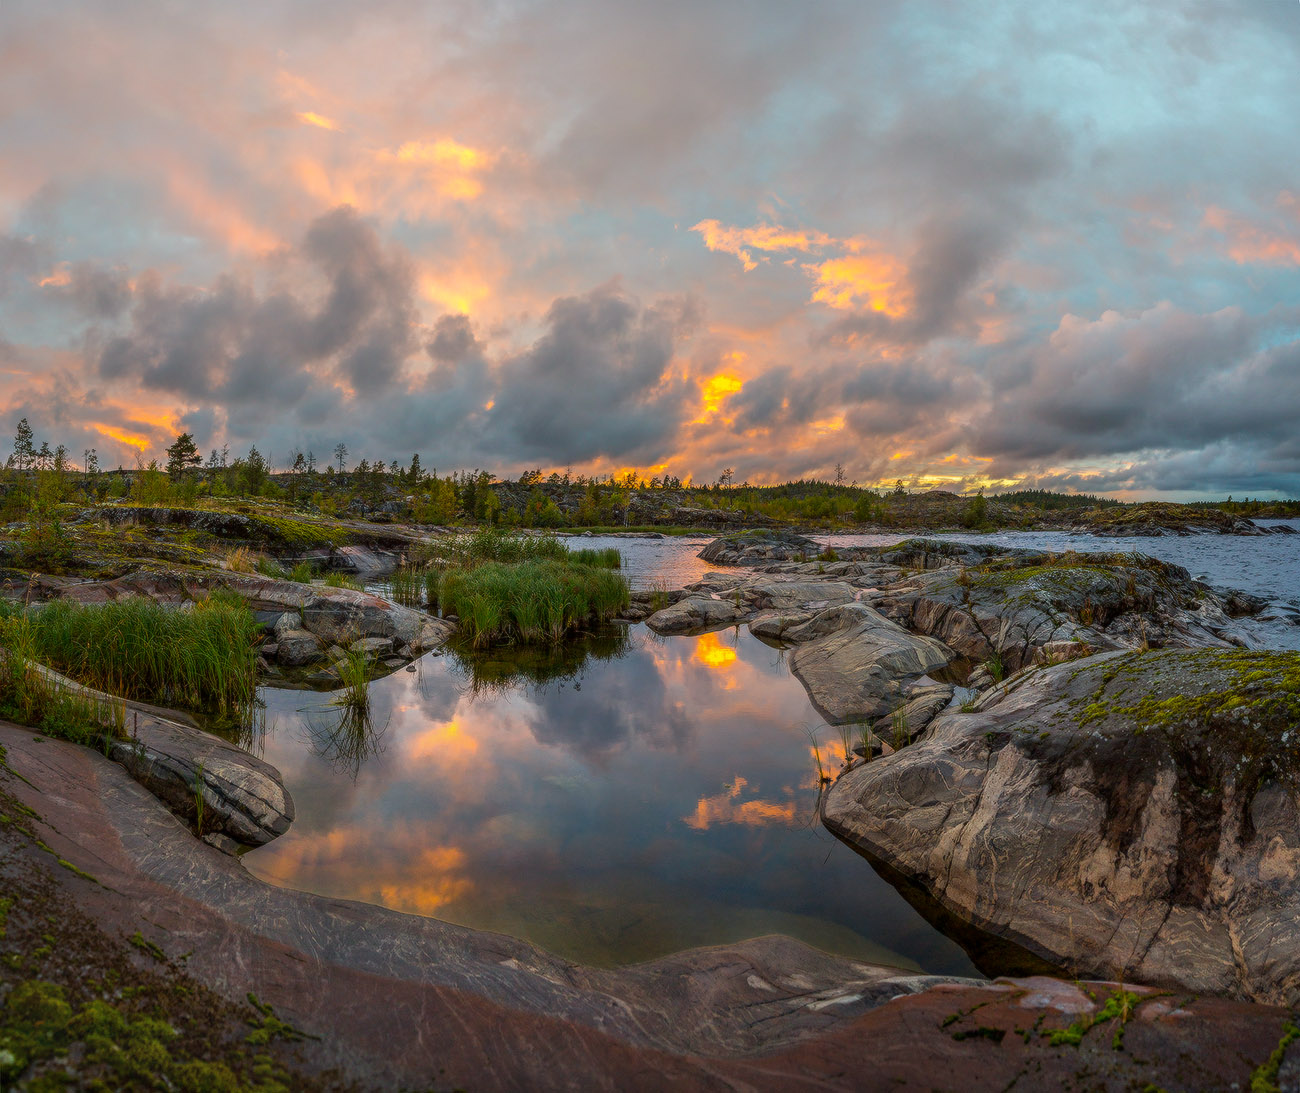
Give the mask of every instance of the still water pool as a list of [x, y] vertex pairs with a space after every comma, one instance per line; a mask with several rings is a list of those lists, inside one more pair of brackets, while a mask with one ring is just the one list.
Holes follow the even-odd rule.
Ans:
[[[965, 954], [918, 915], [867, 863], [816, 823], [817, 777], [807, 729], [815, 729], [823, 754], [841, 749], [837, 734], [822, 723], [778, 652], [741, 631], [662, 639], [639, 626], [614, 631], [559, 659], [543, 652], [531, 660], [459, 661], [454, 654], [433, 656], [372, 685], [373, 735], [341, 734], [326, 695], [268, 689], [264, 757], [282, 771], [299, 813], [288, 834], [243, 859], [250, 870], [269, 881], [519, 936], [583, 962], [610, 965], [641, 961], [682, 949], [780, 932], [840, 954], [937, 972], [973, 973]], [[523, 667], [532, 679], [509, 676]]]

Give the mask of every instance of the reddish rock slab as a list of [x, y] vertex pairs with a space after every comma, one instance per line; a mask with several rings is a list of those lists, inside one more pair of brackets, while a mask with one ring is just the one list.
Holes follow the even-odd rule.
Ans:
[[[324, 1072], [336, 1067], [366, 1088], [571, 1089], [1003, 1089], [1016, 1080], [1023, 1088], [1139, 1088], [1149, 1080], [1168, 1090], [1241, 1087], [1278, 1044], [1287, 1015], [1282, 1009], [1143, 991], [1116, 1049], [1114, 1020], [1090, 1029], [1076, 1045], [1053, 1045], [1045, 1033], [1101, 1009], [1114, 986], [1031, 980], [985, 984], [925, 977], [829, 956], [783, 937], [688, 952], [628, 969], [600, 970], [568, 963], [524, 942], [366, 905], [275, 888], [249, 875], [239, 862], [198, 841], [157, 801], [116, 766], [89, 749], [40, 738], [30, 730], [0, 724], [0, 740], [13, 773], [0, 772], [5, 788], [41, 815], [38, 833], [54, 853], [95, 879], [53, 869], [65, 897], [109, 932], [127, 938], [136, 932], [174, 958], [189, 951], [186, 972], [232, 1000], [252, 991], [297, 1027], [322, 1038], [304, 1044], [309, 1064]], [[3, 869], [23, 868], [23, 853], [5, 855]], [[49, 858], [32, 845], [28, 863]]]

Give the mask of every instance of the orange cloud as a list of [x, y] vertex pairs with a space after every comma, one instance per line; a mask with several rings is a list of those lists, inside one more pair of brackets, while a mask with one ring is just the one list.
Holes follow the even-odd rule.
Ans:
[[816, 229], [788, 229], [779, 225], [761, 225], [745, 228], [725, 225], [714, 219], [697, 222], [690, 230], [699, 233], [708, 250], [736, 255], [747, 272], [757, 268], [758, 261], [766, 261], [765, 255], [754, 258], [754, 252], [793, 252], [812, 255], [831, 249], [841, 253], [821, 261], [801, 263], [794, 257], [783, 259], [783, 265], [798, 267], [815, 281], [811, 300], [839, 309], [856, 309], [864, 307], [895, 317], [905, 314], [911, 305], [911, 293], [907, 285], [907, 268], [903, 262], [864, 237], [836, 238]]
[[757, 267], [750, 251], [757, 250], [769, 252], [794, 250], [804, 252], [809, 252], [833, 243], [834, 239], [816, 230], [788, 229], [779, 225], [762, 225], [746, 228], [726, 226], [714, 218], [698, 222], [689, 230], [700, 233], [706, 246], [711, 251], [729, 253], [739, 258], [746, 272]]
[[332, 119], [312, 111], [305, 111], [296, 113], [297, 119], [304, 124], [335, 132], [341, 131], [340, 125]]
[[477, 738], [466, 733], [456, 719], [428, 729], [414, 736], [408, 744], [408, 755], [411, 760], [434, 760], [441, 766], [462, 766], [474, 758], [479, 751], [479, 742]]
[[40, 287], [60, 287], [68, 285], [72, 279], [66, 263], [60, 263], [51, 273], [35, 282]]
[[697, 830], [706, 830], [715, 823], [728, 823], [756, 826], [793, 823], [797, 806], [791, 801], [780, 803], [757, 800], [740, 801], [739, 797], [749, 783], [743, 777], [737, 776], [731, 785], [721, 794], [700, 798], [692, 815], [684, 818], [684, 823]]
[[910, 305], [910, 292], [905, 285], [906, 269], [900, 261], [884, 253], [850, 255], [803, 267], [817, 282], [811, 299], [838, 309], [855, 309], [864, 306], [892, 317], [898, 317], [906, 313]]
[[[1217, 206], [1210, 206], [1205, 211], [1203, 221], [1205, 226], [1225, 236], [1225, 251], [1237, 264], [1300, 265], [1300, 236], [1295, 229], [1277, 228], [1259, 225]], [[1295, 217], [1300, 211], [1300, 197], [1284, 191], [1276, 203]]]
[[725, 399], [741, 390], [744, 382], [736, 375], [729, 373], [719, 373], [706, 381], [702, 386], [702, 409], [700, 415], [691, 423], [696, 424], [704, 423], [710, 420]]

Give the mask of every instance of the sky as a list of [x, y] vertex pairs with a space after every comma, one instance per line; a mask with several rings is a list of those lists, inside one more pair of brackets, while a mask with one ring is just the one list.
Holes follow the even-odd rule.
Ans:
[[132, 467], [190, 431], [203, 451], [256, 447], [283, 467], [297, 450], [406, 463], [417, 451], [425, 468], [664, 474], [760, 483], [810, 476], [963, 491], [1025, 487], [1143, 496], [1300, 496], [1300, 4], [1284, 0], [1027, 2], [708, 0], [412, 0], [246, 2], [3, 0], [0, 22], [0, 445], [24, 415], [40, 440]]

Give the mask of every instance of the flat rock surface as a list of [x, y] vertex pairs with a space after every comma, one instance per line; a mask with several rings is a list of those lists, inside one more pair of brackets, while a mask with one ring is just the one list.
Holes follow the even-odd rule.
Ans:
[[[90, 750], [36, 737], [28, 730], [0, 724], [9, 771], [0, 771], [6, 789], [45, 817], [34, 824], [53, 853], [90, 876], [49, 868], [64, 896], [109, 932], [127, 938], [137, 932], [172, 958], [188, 952], [186, 972], [233, 1000], [252, 991], [286, 1020], [316, 1037], [300, 1045], [309, 1067], [338, 1068], [364, 1088], [574, 1089], [813, 1090], [888, 1087], [993, 1090], [1025, 1078], [1037, 1087], [1130, 1088], [1156, 1074], [1166, 1090], [1243, 1086], [1282, 1038], [1285, 1011], [1240, 1003], [1137, 992], [1120, 1051], [1113, 1047], [1116, 1020], [1105, 1021], [1071, 1046], [1053, 1045], [1047, 1033], [1098, 1016], [1114, 985], [1035, 980], [980, 983], [941, 980], [833, 958], [782, 937], [684, 953], [645, 965], [609, 971], [573, 966], [522, 942], [368, 906], [274, 888], [251, 877], [238, 862], [197, 841], [119, 769]], [[0, 874], [50, 863], [51, 857], [6, 829], [0, 836]]]
[[923, 738], [898, 753], [847, 772], [828, 792], [822, 813], [832, 832], [912, 879], [958, 917], [1080, 975], [1101, 975], [1273, 1003], [1300, 1004], [1300, 809], [1295, 736], [1300, 730], [1300, 654], [1202, 650], [1106, 654], [1023, 673], [979, 699], [973, 712], [950, 710], [936, 718]]

